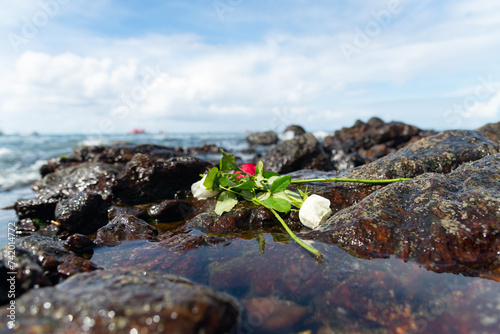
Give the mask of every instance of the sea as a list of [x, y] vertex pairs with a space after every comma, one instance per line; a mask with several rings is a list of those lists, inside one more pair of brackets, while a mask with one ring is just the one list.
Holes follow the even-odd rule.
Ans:
[[10, 209], [4, 210], [2, 209], [10, 207], [20, 198], [33, 198], [36, 194], [31, 188], [33, 182], [40, 178], [39, 168], [51, 158], [71, 155], [75, 147], [86, 145], [90, 146], [97, 145], [110, 145], [116, 143], [154, 144], [172, 147], [200, 147], [204, 144], [214, 144], [236, 154], [241, 153], [250, 147], [246, 141], [247, 133], [202, 133], [190, 134], [186, 133], [170, 134], [149, 134], [114, 134], [91, 136], [81, 134], [47, 135], [42, 134], [32, 135], [0, 135], [0, 249], [8, 244], [8, 227], [17, 220], [14, 210]]

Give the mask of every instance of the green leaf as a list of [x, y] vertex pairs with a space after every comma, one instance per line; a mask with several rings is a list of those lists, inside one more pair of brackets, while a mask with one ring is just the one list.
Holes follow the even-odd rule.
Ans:
[[303, 203], [303, 199], [302, 198], [299, 194], [294, 192], [290, 190], [284, 190], [284, 191], [273, 193], [273, 197], [283, 199], [287, 201], [293, 206], [300, 209]]
[[279, 178], [280, 174], [273, 172], [263, 172], [262, 174], [264, 177], [269, 179], [270, 178], [274, 176], [278, 176]]
[[262, 161], [259, 161], [256, 167], [255, 175], [263, 175], [264, 171], [264, 165]]
[[218, 168], [216, 167], [212, 167], [214, 168], [211, 168], [207, 175], [205, 180], [203, 183], [206, 189], [211, 190], [216, 190], [214, 186], [214, 182], [216, 178], [218, 173]]
[[221, 215], [225, 212], [229, 212], [238, 202], [237, 196], [233, 193], [227, 191], [223, 191], [219, 196], [217, 201], [216, 206], [214, 211], [218, 214]]
[[282, 176], [275, 180], [273, 182], [271, 186], [270, 191], [273, 193], [283, 191], [287, 189], [291, 182], [291, 177], [287, 175], [286, 176]]
[[291, 210], [291, 206], [290, 202], [284, 199], [280, 198], [275, 198], [271, 195], [270, 197], [263, 201], [262, 202], [266, 205], [280, 212], [287, 213]]
[[224, 172], [228, 172], [232, 170], [237, 171], [244, 173], [235, 163], [235, 159], [233, 155], [225, 153], [221, 148], [220, 151], [223, 156], [220, 161], [220, 170]]
[[233, 188], [233, 189], [238, 190], [252, 190], [254, 188], [255, 184], [255, 182], [251, 180], [249, 180], [245, 182]]
[[253, 201], [251, 200], [253, 200], [255, 196], [254, 193], [251, 192], [247, 190], [242, 190], [240, 193], [241, 197], [242, 195], [245, 200]]

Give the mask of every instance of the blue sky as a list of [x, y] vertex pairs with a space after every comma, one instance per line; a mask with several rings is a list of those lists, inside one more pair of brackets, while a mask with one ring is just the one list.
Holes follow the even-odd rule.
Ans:
[[180, 132], [266, 130], [280, 131], [289, 124], [300, 124], [310, 131], [322, 130], [331, 131], [377, 115], [387, 121], [397, 120], [432, 129], [473, 128], [500, 120], [500, 4], [497, 0], [470, 1], [362, 0], [344, 1], [266, 0], [120, 1], [17, 0], [1, 2], [0, 8], [0, 129], [6, 132], [79, 133], [118, 133], [138, 126], [150, 131]]

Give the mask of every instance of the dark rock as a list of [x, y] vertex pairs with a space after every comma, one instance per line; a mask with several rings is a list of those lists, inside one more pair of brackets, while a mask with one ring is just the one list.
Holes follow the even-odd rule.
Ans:
[[[236, 205], [234, 209], [220, 216], [212, 212], [199, 214], [187, 223], [186, 229], [196, 229], [206, 233], [227, 233], [234, 234], [248, 232], [257, 232], [263, 229], [282, 228], [280, 223], [271, 212], [261, 206], [248, 202], [241, 202]], [[295, 212], [292, 212], [283, 219], [291, 229], [301, 229], [301, 225]]]
[[77, 166], [83, 163], [96, 163], [96, 162], [113, 165], [123, 165], [132, 159], [135, 154], [146, 154], [156, 159], [166, 159], [184, 154], [178, 151], [174, 148], [148, 144], [137, 145], [133, 144], [117, 144], [109, 146], [82, 146], [75, 148], [72, 155], [68, 157], [60, 157], [51, 159], [41, 167], [40, 172], [43, 177], [58, 170], [67, 168]]
[[163, 332], [174, 333], [200, 333], [215, 334], [229, 332], [237, 321], [239, 309], [235, 300], [227, 295], [174, 276], [131, 268], [123, 268], [76, 275], [54, 288], [39, 289], [31, 291], [16, 301], [17, 313], [15, 331], [27, 333], [42, 332], [51, 333], [79, 333], [91, 331], [96, 334], [113, 332], [122, 333], [159, 333]]
[[325, 240], [337, 243], [351, 252], [363, 257], [384, 257], [394, 254], [404, 259], [411, 258], [426, 265], [430, 270], [453, 272], [476, 276], [483, 271], [491, 270], [500, 266], [500, 237], [500, 212], [497, 207], [500, 202], [500, 155], [485, 157], [475, 162], [464, 164], [447, 175], [428, 173], [408, 181], [392, 184], [374, 193], [359, 203], [341, 211], [331, 217], [320, 229], [327, 234]]
[[[6, 247], [0, 250], [0, 279], [2, 279], [2, 284], [0, 284], [0, 305], [4, 305], [12, 298], [8, 298], [8, 295], [13, 293], [16, 298], [36, 286], [41, 287], [53, 285], [54, 283], [46, 273], [44, 269], [39, 263], [36, 257], [25, 249], [18, 247], [17, 246], [13, 252]], [[7, 281], [8, 277], [12, 281], [13, 276], [15, 280], [14, 284], [15, 288], [11, 290], [11, 284]], [[16, 275], [7, 274], [14, 272]]]
[[126, 166], [124, 171], [119, 176], [115, 186], [113, 192], [117, 200], [129, 204], [141, 204], [154, 202], [174, 197], [178, 190], [189, 190], [192, 184], [200, 179], [200, 174], [204, 173], [210, 165], [209, 163], [192, 157], [186, 157], [172, 158], [165, 161], [161, 160], [155, 162], [151, 157], [141, 154], [137, 154]]
[[485, 156], [490, 155], [494, 155], [498, 153], [499, 146], [490, 140], [483, 134], [477, 131], [457, 130], [443, 132], [429, 137], [424, 138], [393, 154], [384, 157], [367, 165], [362, 166], [348, 174], [346, 178], [371, 179], [410, 178], [427, 172], [444, 173], [448, 173], [463, 163], [480, 159]]
[[95, 243], [99, 245], [105, 245], [114, 246], [125, 240], [150, 239], [154, 239], [159, 234], [156, 228], [142, 220], [134, 216], [128, 215], [121, 215], [116, 217], [106, 225], [100, 228], [97, 232]]
[[90, 192], [99, 194], [105, 199], [110, 198], [112, 194], [112, 187], [115, 181], [115, 177], [119, 170], [112, 166], [100, 163], [85, 163], [75, 166], [59, 170], [51, 174], [46, 175], [43, 179], [34, 184], [34, 190], [39, 191], [38, 200], [45, 202], [49, 202], [54, 199], [59, 200], [63, 198], [68, 198], [82, 192]]
[[66, 239], [65, 243], [65, 247], [70, 250], [76, 253], [83, 253], [90, 250], [96, 246], [94, 242], [89, 238], [83, 235], [79, 234], [73, 234]]
[[202, 145], [204, 146], [198, 147], [190, 147], [184, 150], [184, 154], [197, 155], [216, 154], [220, 154], [220, 149], [217, 145], [213, 144], [206, 144], [206, 143]]
[[144, 208], [140, 207], [126, 206], [117, 206], [113, 205], [109, 207], [108, 212], [108, 220], [112, 220], [117, 217], [123, 215], [129, 215], [134, 216], [141, 219], [146, 220], [148, 219], [148, 211]]
[[34, 199], [21, 199], [15, 202], [14, 208], [19, 219], [32, 218], [37, 218], [47, 220], [55, 220], [55, 209], [57, 204], [57, 200], [53, 198], [45, 199], [36, 198]]
[[249, 143], [254, 146], [263, 145], [272, 145], [277, 143], [278, 142], [278, 138], [277, 134], [273, 131], [268, 131], [266, 132], [258, 132], [252, 133], [246, 138]]
[[267, 170], [279, 173], [287, 173], [298, 170], [303, 169], [331, 170], [331, 165], [329, 160], [316, 138], [311, 133], [307, 133], [295, 139], [282, 141], [279, 144], [267, 151], [262, 160]]
[[[14, 272], [16, 280], [16, 297], [33, 288], [55, 285], [65, 278], [78, 272], [92, 271], [98, 269], [95, 264], [85, 259], [79, 257], [74, 253], [65, 248], [63, 242], [57, 239], [36, 235], [16, 239], [16, 245], [14, 253], [7, 246], [0, 251], [0, 278], [6, 277], [8, 272]], [[18, 266], [13, 267], [11, 263], [15, 263]], [[2, 298], [7, 297], [2, 292]], [[71, 267], [71, 271], [66, 270]]]
[[22, 219], [15, 223], [16, 235], [20, 236], [29, 235], [33, 232], [35, 232], [39, 228], [36, 223], [35, 219], [29, 218], [25, 218], [27, 219]]
[[283, 132], [284, 134], [288, 132], [293, 132], [294, 136], [298, 137], [301, 136], [306, 133], [305, 129], [302, 127], [298, 125], [289, 125]]
[[117, 144], [119, 145], [105, 146], [83, 146], [75, 148], [72, 158], [81, 162], [101, 162], [109, 164], [120, 163], [128, 163], [137, 154], [142, 154], [147, 155], [155, 159], [168, 159], [177, 156], [178, 152], [174, 148], [157, 145], [145, 144], [136, 145], [134, 144]]
[[393, 153], [413, 142], [436, 133], [432, 131], [424, 131], [416, 127], [399, 122], [394, 122], [386, 123], [378, 118], [372, 118], [366, 123], [358, 120], [352, 128], [344, 128], [335, 132], [333, 136], [326, 137], [323, 142], [324, 149], [331, 155], [331, 160], [335, 165], [336, 170], [342, 171], [370, 162], [374, 161], [390, 153]]
[[107, 217], [107, 212], [109, 205], [99, 194], [91, 193], [81, 193], [69, 198], [61, 200], [56, 206], [55, 217], [62, 228], [72, 233], [77, 233], [88, 234], [96, 232], [98, 228], [102, 227], [108, 222]]
[[483, 126], [476, 130], [481, 132], [494, 142], [500, 142], [500, 122], [496, 123], [490, 123]]
[[193, 208], [189, 201], [183, 200], [165, 200], [158, 204], [151, 206], [148, 212], [151, 217], [155, 219], [160, 220], [164, 222], [173, 222], [183, 220], [187, 218], [193, 211]]

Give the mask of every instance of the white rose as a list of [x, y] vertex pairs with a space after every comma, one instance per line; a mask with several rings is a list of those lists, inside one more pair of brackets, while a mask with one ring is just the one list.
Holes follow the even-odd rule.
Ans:
[[299, 213], [299, 217], [302, 224], [307, 227], [314, 229], [318, 227], [322, 223], [330, 216], [332, 212], [330, 208], [330, 200], [327, 199], [318, 195], [313, 194], [306, 199], [302, 205]]
[[205, 186], [203, 184], [206, 178], [206, 174], [202, 179], [192, 184], [191, 189], [192, 192], [194, 197], [198, 199], [206, 199], [211, 198], [219, 194], [219, 191], [207, 190]]

